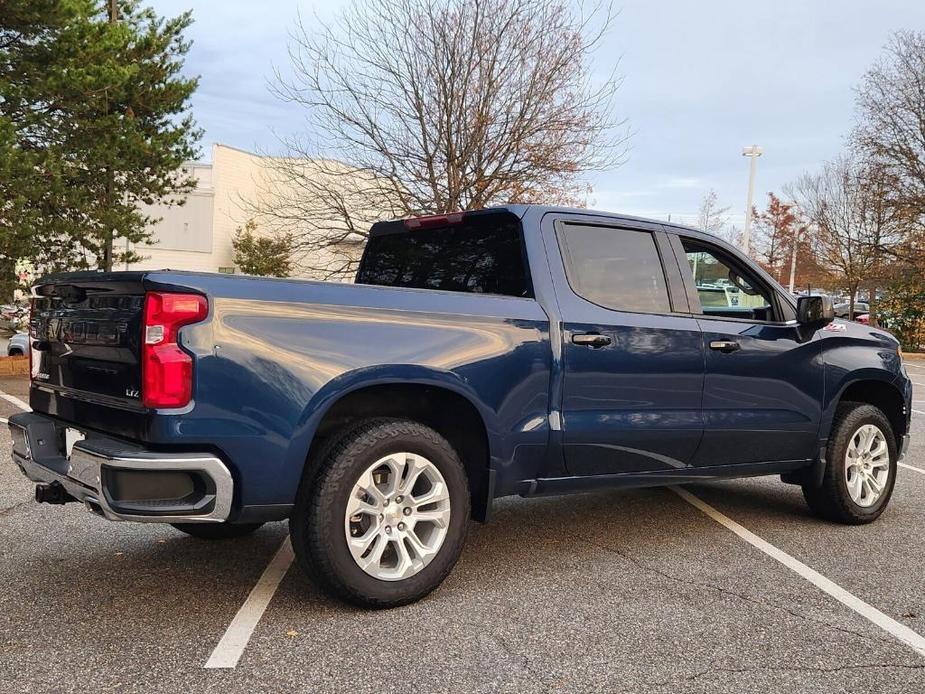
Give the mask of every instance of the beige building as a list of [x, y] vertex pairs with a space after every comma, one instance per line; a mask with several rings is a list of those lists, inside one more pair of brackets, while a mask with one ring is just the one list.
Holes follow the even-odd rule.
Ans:
[[[197, 185], [182, 206], [155, 205], [145, 211], [152, 216], [162, 220], [153, 227], [155, 243], [148, 245], [138, 244], [132, 248], [145, 259], [130, 265], [129, 269], [169, 269], [231, 273], [239, 271], [234, 266], [232, 240], [235, 232], [254, 216], [251, 211], [275, 188], [269, 184], [271, 170], [265, 157], [222, 144], [212, 146], [212, 164], [190, 163], [184, 168], [197, 179]], [[359, 253], [362, 239], [355, 239], [354, 244]]]

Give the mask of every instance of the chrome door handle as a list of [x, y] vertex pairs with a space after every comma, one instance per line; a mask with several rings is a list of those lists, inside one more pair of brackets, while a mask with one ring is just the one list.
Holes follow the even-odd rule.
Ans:
[[573, 334], [571, 339], [573, 343], [577, 345], [588, 346], [599, 348], [611, 344], [612, 340], [609, 336], [595, 333], [588, 333], [586, 334]]
[[710, 349], [728, 353], [733, 352], [741, 348], [738, 342], [730, 340], [718, 340], [716, 341], [711, 341], [709, 345]]

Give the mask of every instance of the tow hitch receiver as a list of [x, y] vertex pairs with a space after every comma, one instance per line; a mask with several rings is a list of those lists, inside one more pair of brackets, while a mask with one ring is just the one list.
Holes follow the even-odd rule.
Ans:
[[59, 482], [54, 481], [46, 484], [37, 484], [35, 490], [35, 498], [36, 502], [60, 505], [77, 500], [71, 496]]

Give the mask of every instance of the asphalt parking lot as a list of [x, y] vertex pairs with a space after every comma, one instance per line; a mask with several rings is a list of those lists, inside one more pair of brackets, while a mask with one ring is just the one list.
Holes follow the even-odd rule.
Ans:
[[[7, 428], [0, 426], [0, 688], [1, 692], [76, 691], [252, 691], [409, 692], [454, 691], [925, 692], [925, 656], [883, 627], [731, 531], [670, 489], [611, 491], [564, 498], [501, 500], [490, 525], [472, 524], [464, 556], [442, 588], [418, 604], [383, 612], [364, 612], [329, 600], [293, 567], [286, 572], [233, 669], [204, 667], [286, 536], [285, 523], [268, 525], [246, 539], [207, 543], [159, 525], [106, 523], [75, 504], [59, 507], [34, 504], [32, 485], [10, 464]], [[917, 636], [925, 633], [925, 398], [914, 405], [912, 447], [901, 468], [891, 506], [877, 523], [859, 528], [827, 524], [810, 516], [798, 489], [771, 477], [688, 486], [687, 492]], [[910, 362], [909, 372], [925, 394], [925, 361]], [[0, 390], [25, 399], [26, 381], [6, 380]], [[18, 411], [15, 403], [0, 399], [0, 418]]]

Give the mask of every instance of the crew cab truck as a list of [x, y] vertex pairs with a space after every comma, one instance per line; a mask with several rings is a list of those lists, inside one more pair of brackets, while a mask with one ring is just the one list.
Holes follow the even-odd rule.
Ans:
[[[835, 320], [828, 297], [793, 297], [742, 253], [713, 236], [676, 225], [612, 214], [535, 206], [508, 207], [379, 223], [373, 227], [354, 284], [162, 271], [62, 274], [35, 285], [31, 329], [31, 412], [10, 417], [14, 461], [36, 485], [36, 500], [54, 503], [81, 502], [91, 511], [112, 520], [163, 522], [198, 538], [227, 538], [247, 534], [266, 522], [288, 519], [297, 562], [332, 594], [361, 605], [383, 607], [415, 601], [438, 586], [460, 555], [470, 518], [488, 520], [493, 499], [507, 495], [535, 496], [769, 474], [801, 487], [811, 510], [828, 520], [856, 524], [874, 521], [888, 504], [909, 435], [911, 388], [895, 338], [875, 328]], [[736, 301], [700, 301], [711, 285]]]

